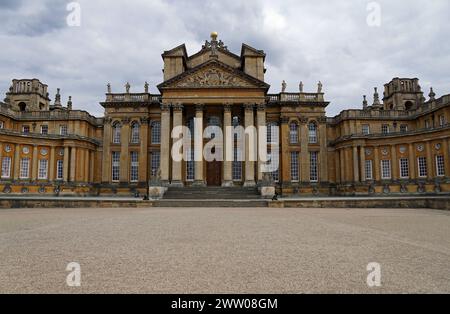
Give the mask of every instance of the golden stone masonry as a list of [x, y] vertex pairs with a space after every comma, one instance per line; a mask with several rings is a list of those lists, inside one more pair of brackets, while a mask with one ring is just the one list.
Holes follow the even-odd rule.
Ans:
[[432, 89], [426, 101], [417, 78], [395, 78], [384, 86], [384, 91], [375, 90], [372, 104], [364, 97], [362, 109], [345, 110], [335, 117], [326, 117], [325, 110], [329, 102], [325, 101], [322, 83], [318, 84], [316, 92], [305, 92], [301, 82], [297, 92], [286, 92], [287, 84], [283, 81], [281, 94], [268, 94], [270, 86], [264, 80], [266, 54], [243, 43], [240, 56], [230, 52], [215, 32], [198, 53], [189, 56], [184, 44], [162, 54], [164, 65], [163, 82], [157, 86], [161, 94], [150, 94], [147, 82], [142, 93], [130, 93], [130, 84], [125, 84], [125, 93], [113, 93], [109, 83], [105, 101], [100, 103], [105, 109], [105, 117], [93, 117], [87, 112], [73, 109], [71, 97], [65, 107], [62, 103], [59, 89], [53, 104], [49, 98], [46, 85], [36, 79], [13, 80], [4, 102], [0, 104], [0, 155], [1, 167], [0, 194], [31, 195], [147, 195], [149, 184], [155, 178], [164, 186], [260, 187], [267, 178], [258, 169], [261, 161], [239, 160], [239, 156], [246, 155], [237, 147], [233, 150], [235, 161], [173, 161], [171, 157], [172, 138], [170, 132], [176, 126], [192, 127], [194, 118], [202, 119], [204, 126], [274, 126], [279, 127], [279, 133], [266, 135], [269, 141], [280, 141], [279, 154], [270, 152], [270, 158], [279, 160], [280, 168], [269, 175], [279, 194], [288, 195], [373, 195], [450, 194], [450, 94], [437, 98]]

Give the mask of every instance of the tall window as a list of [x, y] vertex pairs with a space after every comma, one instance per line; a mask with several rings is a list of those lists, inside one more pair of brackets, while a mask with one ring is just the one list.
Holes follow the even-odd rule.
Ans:
[[383, 124], [382, 127], [382, 134], [385, 135], [390, 133], [390, 129], [388, 124]]
[[63, 160], [58, 160], [57, 163], [57, 180], [63, 180]]
[[372, 160], [366, 160], [365, 163], [365, 179], [368, 180], [373, 180], [373, 165]]
[[27, 125], [26, 125], [22, 127], [22, 133], [27, 134], [31, 133], [30, 132], [30, 127]]
[[408, 125], [404, 124], [400, 125], [400, 132], [402, 133], [406, 133], [408, 130]]
[[293, 144], [297, 144], [298, 142], [298, 125], [296, 123], [292, 122], [289, 127], [290, 129], [290, 143]]
[[408, 158], [401, 158], [400, 161], [400, 177], [403, 178], [408, 178], [409, 176], [409, 162]]
[[120, 144], [121, 140], [121, 126], [119, 122], [117, 122], [113, 125], [112, 130], [113, 128], [113, 143], [116, 144]]
[[279, 168], [280, 170], [279, 163], [279, 154], [274, 153], [270, 152], [272, 153], [268, 153], [268, 160], [270, 161], [274, 168], [271, 167], [269, 170], [273, 171], [271, 173], [272, 179], [274, 182], [278, 182], [279, 180]]
[[290, 162], [291, 170], [291, 181], [299, 181], [299, 153], [297, 152], [291, 152], [291, 158]]
[[43, 180], [47, 179], [48, 175], [48, 160], [44, 159], [40, 159], [39, 162], [38, 175], [38, 179]]
[[426, 177], [427, 175], [427, 162], [426, 157], [420, 157], [419, 156], [418, 161], [419, 177]]
[[160, 152], [152, 152], [151, 159], [151, 174], [152, 176], [156, 176], [160, 167]]
[[46, 135], [48, 134], [48, 125], [42, 125], [41, 128], [41, 134]]
[[428, 120], [425, 120], [425, 127], [426, 129], [430, 128], [430, 120], [426, 119]]
[[1, 177], [4, 178], [10, 178], [11, 176], [11, 157], [3, 157], [2, 162], [2, 172]]
[[240, 149], [238, 148], [234, 148], [234, 159], [232, 165], [232, 173], [233, 181], [238, 181], [242, 180], [242, 153]]
[[151, 136], [151, 143], [154, 144], [160, 144], [161, 142], [161, 125], [159, 121], [156, 121], [152, 123]]
[[0, 129], [4, 129], [4, 122], [2, 121], [0, 121]]
[[308, 126], [309, 136], [309, 142], [310, 144], [314, 144], [317, 143], [318, 139], [317, 134], [317, 126], [315, 122], [310, 122]]
[[140, 127], [138, 123], [136, 122], [131, 125], [131, 143], [135, 144], [140, 142]]
[[187, 148], [187, 155], [188, 159], [186, 162], [186, 179], [190, 181], [194, 180], [195, 178], [195, 165], [194, 154], [194, 150], [190, 148]]
[[439, 124], [441, 127], [445, 125], [445, 119], [444, 115], [440, 115], [439, 118]]
[[444, 156], [440, 155], [436, 156], [436, 168], [437, 176], [445, 176], [445, 171]]
[[273, 143], [279, 143], [279, 129], [277, 123], [272, 122], [267, 124], [267, 142], [268, 144]]
[[133, 151], [133, 152], [130, 153], [130, 158], [131, 162], [130, 169], [130, 181], [133, 182], [138, 182], [139, 180], [139, 157], [138, 152]]
[[310, 181], [313, 182], [317, 182], [318, 180], [318, 152], [311, 152], [310, 155]]
[[362, 134], [365, 135], [369, 135], [370, 133], [370, 125], [366, 124], [362, 125]]
[[60, 135], [64, 135], [62, 136], [68, 135], [68, 130], [67, 125], [60, 125]]
[[389, 160], [382, 160], [381, 163], [381, 169], [382, 171], [381, 175], [382, 179], [391, 179], [391, 161]]
[[112, 181], [114, 181], [116, 182], [120, 180], [120, 152], [112, 152]]
[[20, 179], [28, 179], [29, 177], [29, 165], [30, 159], [28, 158], [22, 158], [20, 161]]

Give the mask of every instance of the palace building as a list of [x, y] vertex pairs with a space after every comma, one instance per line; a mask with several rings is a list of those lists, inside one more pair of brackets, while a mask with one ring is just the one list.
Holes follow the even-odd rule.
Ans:
[[[0, 104], [0, 158], [1, 164], [0, 195], [141, 195], [148, 194], [149, 181], [156, 180], [169, 189], [195, 186], [257, 189], [267, 177], [258, 168], [262, 162], [250, 160], [248, 153], [234, 146], [232, 160], [192, 160], [176, 161], [171, 158], [172, 145], [176, 140], [170, 135], [175, 126], [186, 126], [192, 130], [194, 118], [203, 122], [203, 127], [252, 126], [274, 126], [266, 134], [268, 142], [279, 142], [279, 150], [269, 151], [269, 157], [279, 163], [278, 169], [270, 174], [271, 182], [282, 195], [343, 195], [436, 194], [450, 193], [450, 94], [437, 98], [432, 89], [426, 99], [417, 78], [395, 78], [385, 85], [381, 96], [376, 88], [371, 105], [364, 95], [362, 108], [345, 110], [335, 117], [327, 117], [325, 109], [330, 103], [325, 100], [320, 81], [316, 92], [304, 92], [302, 82], [296, 92], [287, 92], [284, 81], [280, 94], [270, 94], [265, 78], [265, 52], [243, 44], [240, 55], [230, 52], [215, 32], [196, 54], [188, 55], [184, 44], [162, 54], [164, 66], [162, 83], [157, 86], [161, 94], [150, 94], [147, 82], [142, 93], [131, 93], [128, 82], [123, 93], [114, 93], [109, 83], [105, 101], [100, 103], [105, 109], [104, 117], [94, 117], [87, 112], [74, 109], [70, 96], [67, 105], [61, 104], [60, 89], [52, 103], [46, 85], [36, 79], [13, 80], [4, 102]], [[224, 132], [222, 153], [227, 144], [236, 140]], [[195, 150], [188, 150], [185, 154], [193, 156]], [[201, 148], [209, 141], [205, 138]]]

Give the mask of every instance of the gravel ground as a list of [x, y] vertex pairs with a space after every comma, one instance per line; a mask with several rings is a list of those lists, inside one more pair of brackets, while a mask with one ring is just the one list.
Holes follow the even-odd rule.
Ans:
[[[450, 212], [421, 209], [217, 209], [165, 209], [16, 209], [0, 210], [0, 293], [315, 293], [415, 293], [450, 293]], [[66, 282], [66, 265], [72, 261], [81, 264], [81, 287], [67, 287]], [[367, 264], [375, 261], [381, 265], [381, 287], [369, 288], [366, 283]]]

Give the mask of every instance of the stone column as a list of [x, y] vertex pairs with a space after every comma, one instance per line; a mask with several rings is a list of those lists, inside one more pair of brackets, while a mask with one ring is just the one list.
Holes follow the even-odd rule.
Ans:
[[327, 132], [326, 117], [321, 117], [319, 120], [318, 133], [320, 146], [320, 150], [318, 163], [319, 163], [320, 178], [319, 182], [327, 182], [329, 181], [328, 174], [328, 151], [327, 136]]
[[55, 179], [55, 147], [52, 146], [50, 151], [49, 168], [49, 181], [54, 181]]
[[[257, 174], [258, 182], [260, 183], [262, 182], [264, 173], [261, 170], [261, 168], [264, 163], [260, 160], [259, 151], [263, 152], [267, 152], [267, 145], [266, 141], [267, 137], [266, 123], [266, 108], [265, 104], [259, 104], [257, 108], [257, 112], [258, 138], [258, 148], [257, 157], [258, 155]], [[262, 142], [266, 143], [265, 147], [259, 147], [259, 143], [260, 143]]]
[[91, 164], [90, 155], [89, 149], [86, 149], [84, 152], [85, 156], [84, 157], [84, 172], [83, 181], [87, 183], [89, 182], [90, 162]]
[[410, 144], [409, 145], [409, 169], [410, 179], [416, 179], [416, 161], [415, 152], [415, 148], [413, 143], [412, 143]]
[[[111, 130], [111, 118], [107, 117], [104, 121], [104, 133], [103, 140], [102, 163], [102, 174], [101, 181], [106, 183], [111, 181], [111, 154], [110, 147], [112, 139]], [[68, 147], [65, 148], [64, 165], [64, 169], [68, 166], [69, 162], [68, 155], [69, 155], [68, 151]], [[64, 181], [68, 182], [67, 181], [68, 175], [66, 177], [66, 169], [65, 172], [65, 177]], [[67, 156], [67, 163], [66, 160], [66, 154]]]
[[280, 153], [281, 161], [281, 178], [283, 186], [290, 185], [291, 180], [290, 171], [291, 173], [290, 164], [290, 160], [289, 137], [289, 117], [281, 117], [281, 131], [279, 137], [281, 141]]
[[[2, 162], [3, 146], [3, 145], [0, 141], [0, 168], [1, 166]], [[0, 177], [1, 179], [2, 172], [1, 167], [0, 170]]]
[[14, 154], [14, 159], [13, 176], [14, 180], [18, 180], [20, 176], [20, 145], [18, 144], [15, 145]]
[[397, 146], [393, 145], [391, 147], [391, 154], [392, 172], [392, 180], [397, 180], [399, 176], [399, 172], [398, 170], [399, 166], [398, 164], [396, 147]]
[[194, 140], [194, 157], [195, 163], [194, 186], [205, 186], [205, 182], [203, 164], [203, 116], [204, 106], [200, 104], [195, 105], [195, 110], [196, 114], [195, 117], [200, 124], [195, 127], [194, 125], [194, 131], [191, 135]]
[[69, 160], [70, 154], [69, 147], [67, 146], [65, 147], [64, 148], [64, 152], [63, 169], [63, 180], [64, 182], [68, 182], [69, 176]]
[[365, 182], [366, 181], [365, 164], [365, 148], [364, 146], [360, 146], [360, 174], [361, 182]]
[[358, 151], [358, 146], [354, 145], [353, 148], [353, 167], [354, 181], [355, 183], [359, 182], [359, 168]]
[[380, 147], [376, 146], [374, 148], [374, 166], [373, 164], [374, 177], [376, 181], [380, 181], [381, 176], [380, 171], [380, 165], [379, 152], [379, 148]]
[[[449, 145], [448, 140], [444, 139], [443, 142], [442, 148], [443, 152], [444, 163], [445, 171], [445, 175], [446, 177], [450, 177], [450, 158]], [[1, 161], [1, 157], [0, 155], [0, 159]], [[1, 146], [0, 149], [1, 151]]]
[[76, 180], [76, 169], [77, 155], [77, 151], [76, 147], [72, 147], [70, 153], [70, 180], [71, 182], [75, 182]]
[[[226, 128], [232, 126], [232, 117], [231, 113], [232, 107], [231, 105], [225, 105], [224, 108], [223, 129], [224, 135], [224, 160], [223, 165], [224, 163], [223, 169], [224, 177], [222, 186], [233, 186], [232, 173], [232, 160], [234, 159], [233, 144], [234, 140], [233, 133], [229, 134]], [[229, 149], [231, 154], [226, 154]]]
[[95, 151], [91, 151], [90, 154], [90, 159], [91, 161], [89, 169], [89, 183], [94, 183], [94, 179], [95, 165], [96, 161]]
[[36, 181], [38, 177], [38, 158], [39, 160], [38, 151], [38, 146], [36, 145], [33, 146], [32, 163], [32, 181]]
[[[174, 186], [183, 186], [182, 171], [182, 161], [175, 161], [172, 157], [172, 180], [171, 185]], [[183, 125], [182, 121], [182, 117], [183, 107], [181, 104], [177, 104], [173, 106], [173, 128]], [[181, 134], [180, 137], [172, 139], [174, 143], [175, 142], [179, 140], [182, 136]]]
[[170, 142], [171, 132], [170, 123], [170, 105], [164, 103], [161, 107], [161, 139], [160, 144], [161, 154], [160, 159], [161, 178], [163, 186], [169, 184], [169, 172], [171, 155], [170, 148]]
[[[255, 162], [250, 160], [250, 154], [252, 151], [256, 154], [257, 152], [255, 148], [258, 145], [254, 145], [257, 139], [256, 136], [253, 136], [252, 142], [251, 144], [250, 137], [246, 132], [245, 137], [245, 178], [244, 187], [250, 187], [255, 186], [255, 177], [254, 168]], [[245, 115], [244, 119], [245, 121], [245, 128], [254, 127], [254, 104], [244, 104]]]
[[139, 181], [142, 182], [147, 182], [149, 178], [148, 177], [149, 170], [148, 167], [148, 130], [149, 122], [148, 118], [144, 117], [146, 118], [141, 118], [140, 135], [140, 142], [139, 165]]
[[126, 118], [122, 120], [121, 137], [121, 142], [120, 165], [120, 182], [124, 183], [129, 182], [129, 170], [130, 166], [129, 157], [129, 144], [130, 138], [129, 134], [130, 126], [130, 119]]
[[430, 180], [432, 180], [434, 176], [434, 174], [433, 170], [435, 161], [433, 160], [433, 156], [431, 142], [429, 141], [427, 141], [426, 145], [427, 167], [427, 178]]
[[334, 164], [335, 170], [335, 183], [339, 183], [341, 182], [340, 171], [340, 159], [339, 152], [340, 151], [336, 150], [334, 152], [334, 160], [335, 166]]
[[345, 152], [344, 148], [340, 148], [342, 149], [339, 149], [339, 153], [340, 167], [340, 182], [342, 183], [346, 182], [346, 178], [345, 173], [346, 175], [345, 168]]
[[310, 182], [310, 162], [308, 144], [309, 146], [308, 125], [308, 117], [300, 117], [300, 142], [301, 146], [300, 159], [300, 182]]

